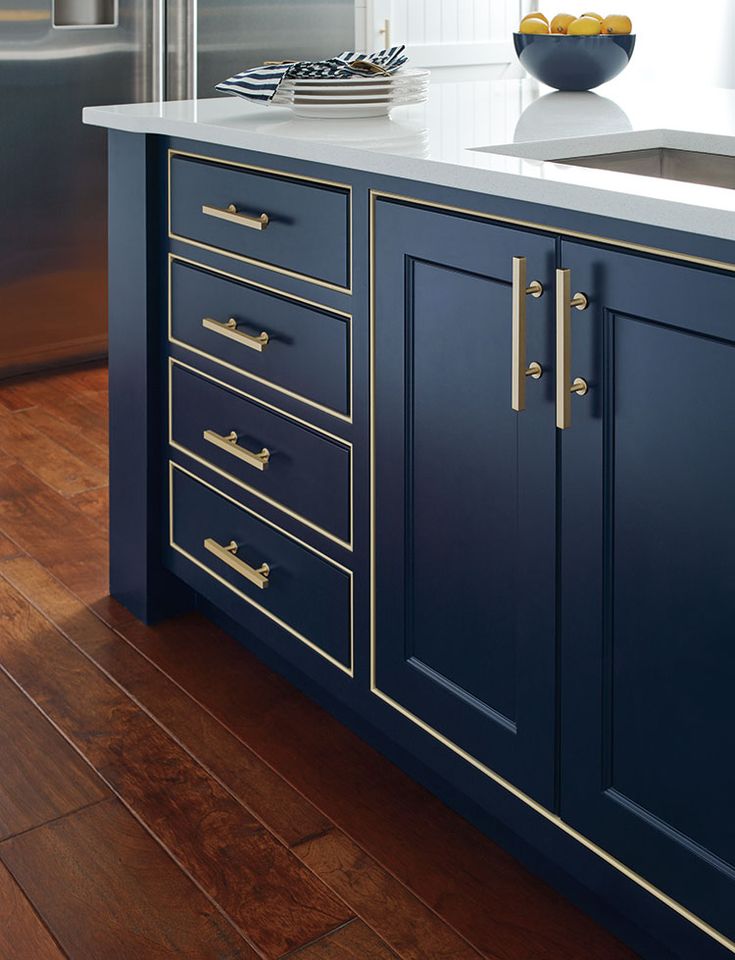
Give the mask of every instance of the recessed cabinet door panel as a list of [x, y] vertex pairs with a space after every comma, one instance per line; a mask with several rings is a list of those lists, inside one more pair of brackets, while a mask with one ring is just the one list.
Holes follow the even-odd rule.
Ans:
[[528, 258], [528, 281], [539, 279], [547, 288], [541, 299], [527, 298], [528, 358], [552, 371], [554, 240], [489, 223], [377, 200], [375, 212], [374, 418], [375, 552], [374, 689], [453, 746], [549, 805], [554, 804], [555, 664], [555, 440], [552, 375], [528, 381], [525, 411], [511, 410], [512, 322], [511, 273], [513, 255]]
[[565, 242], [562, 265], [572, 270], [572, 288], [589, 294], [590, 308], [572, 317], [573, 373], [590, 381], [590, 393], [573, 399], [571, 427], [562, 434], [563, 721], [562, 816], [645, 878], [729, 936], [735, 935], [735, 725], [732, 706], [735, 687], [735, 314], [735, 277]]

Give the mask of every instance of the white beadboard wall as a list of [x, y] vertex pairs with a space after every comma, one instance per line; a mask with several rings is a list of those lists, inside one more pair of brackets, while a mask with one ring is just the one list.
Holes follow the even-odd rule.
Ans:
[[510, 58], [510, 39], [524, 8], [530, 5], [521, 0], [356, 0], [356, 21], [366, 23], [365, 38], [368, 46], [385, 44], [385, 26], [388, 21], [388, 39], [391, 44], [404, 43], [408, 46], [413, 65], [435, 66], [508, 62]]

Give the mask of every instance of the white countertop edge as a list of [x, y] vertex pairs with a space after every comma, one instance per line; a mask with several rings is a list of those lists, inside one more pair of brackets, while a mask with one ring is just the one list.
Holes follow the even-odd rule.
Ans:
[[[85, 124], [134, 133], [162, 135], [333, 166], [531, 203], [724, 240], [735, 240], [735, 211], [714, 206], [710, 197], [718, 198], [723, 188], [708, 187], [694, 188], [703, 191], [702, 205], [615, 189], [488, 169], [476, 165], [478, 152], [492, 162], [493, 158], [508, 158], [508, 145], [499, 145], [497, 154], [492, 150], [462, 150], [462, 154], [473, 155], [468, 164], [366, 150], [325, 141], [294, 139], [213, 123], [138, 113], [125, 114], [117, 107], [84, 107], [82, 120]], [[516, 145], [529, 156], [543, 156], [545, 146], [542, 140], [536, 150], [531, 142]], [[629, 174], [608, 174], [613, 178], [630, 179]], [[579, 178], [583, 179], [592, 171], [579, 169]], [[411, 194], [409, 182], [405, 187], [407, 197]], [[555, 223], [538, 225], [555, 229]], [[639, 182], [649, 178], [632, 177]]]

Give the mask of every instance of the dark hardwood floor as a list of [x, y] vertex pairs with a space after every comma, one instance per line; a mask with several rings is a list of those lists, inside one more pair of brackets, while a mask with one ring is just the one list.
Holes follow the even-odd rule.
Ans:
[[0, 383], [0, 960], [250, 960], [633, 960], [632, 952], [210, 623], [193, 614], [149, 629], [107, 596], [106, 370], [96, 365]]

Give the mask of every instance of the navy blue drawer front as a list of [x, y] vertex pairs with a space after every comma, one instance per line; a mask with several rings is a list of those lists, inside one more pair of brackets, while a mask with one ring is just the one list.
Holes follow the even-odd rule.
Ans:
[[[171, 546], [235, 593], [241, 600], [277, 622], [290, 634], [314, 649], [348, 672], [352, 673], [352, 585], [350, 572], [303, 545], [174, 464], [170, 464], [171, 527], [170, 538]], [[267, 583], [263, 588], [248, 578], [249, 571], [256, 571]], [[230, 562], [220, 559], [224, 551]]]
[[[350, 288], [349, 238], [350, 234], [350, 190], [345, 187], [261, 171], [257, 168], [214, 162], [175, 152], [170, 153], [170, 232], [176, 238], [187, 240], [341, 289]], [[252, 226], [264, 213], [269, 220], [263, 230]], [[220, 214], [234, 213], [239, 222], [222, 219]]]
[[[350, 418], [351, 394], [350, 382], [351, 320], [348, 314], [339, 314], [288, 298], [184, 262], [170, 258], [170, 335], [172, 340], [237, 369], [246, 375], [345, 419]], [[256, 342], [261, 333], [267, 334], [267, 342]]]
[[[301, 424], [172, 360], [170, 365], [171, 387], [170, 434], [172, 445], [208, 464], [231, 480], [317, 530], [345, 545], [351, 542], [351, 451], [348, 445]], [[260, 454], [265, 449], [268, 455], [257, 459], [249, 455]]]

